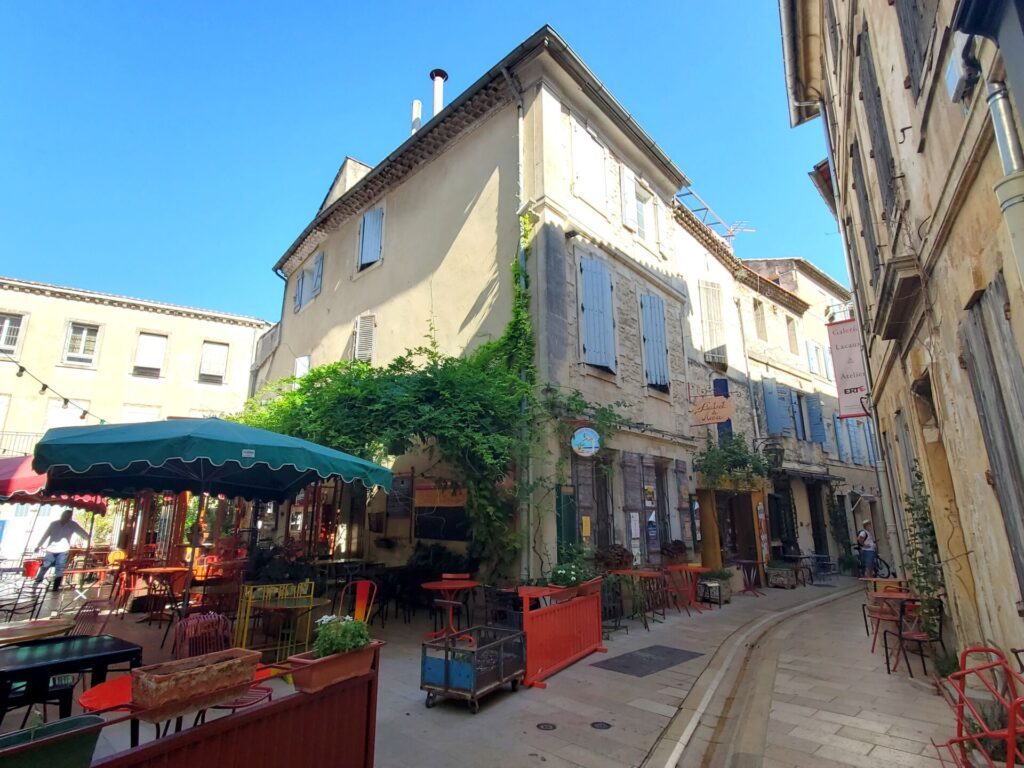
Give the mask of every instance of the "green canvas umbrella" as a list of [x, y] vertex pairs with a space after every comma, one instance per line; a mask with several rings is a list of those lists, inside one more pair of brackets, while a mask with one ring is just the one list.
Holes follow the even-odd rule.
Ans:
[[335, 477], [390, 491], [392, 471], [368, 461], [307, 441], [214, 418], [49, 429], [35, 449], [33, 470], [47, 474], [47, 493], [95, 493], [111, 496], [129, 496], [144, 490], [207, 493], [283, 502], [314, 481]]

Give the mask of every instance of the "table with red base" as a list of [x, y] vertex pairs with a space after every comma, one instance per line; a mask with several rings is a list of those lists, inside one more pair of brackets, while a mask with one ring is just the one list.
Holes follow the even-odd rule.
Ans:
[[740, 566], [743, 580], [743, 587], [739, 594], [746, 594], [757, 597], [763, 596], [767, 594], [759, 590], [759, 582], [762, 565], [764, 566], [764, 561], [748, 560], [737, 560], [736, 564]]
[[[440, 592], [443, 600], [453, 603], [460, 602], [460, 597], [462, 593], [480, 586], [478, 582], [468, 579], [442, 579], [442, 580], [423, 583], [421, 586], [424, 590]], [[454, 606], [449, 604], [447, 614], [447, 625], [439, 631], [427, 633], [426, 638], [431, 640], [458, 632], [454, 625]]]

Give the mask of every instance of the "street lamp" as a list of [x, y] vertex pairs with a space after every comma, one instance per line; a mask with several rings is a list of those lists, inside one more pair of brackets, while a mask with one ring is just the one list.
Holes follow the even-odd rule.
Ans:
[[765, 457], [771, 469], [776, 470], [781, 468], [783, 462], [785, 449], [778, 437], [771, 436], [769, 437], [758, 438], [753, 441], [753, 449], [762, 453]]

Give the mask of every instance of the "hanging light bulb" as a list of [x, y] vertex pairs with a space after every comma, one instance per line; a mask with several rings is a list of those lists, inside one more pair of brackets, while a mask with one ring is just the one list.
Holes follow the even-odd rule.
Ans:
[[23, 366], [19, 366], [18, 370], [16, 374], [17, 377], [22, 377], [24, 374], [26, 370]]
[[63, 401], [63, 409], [67, 409], [69, 405], [69, 401], [70, 402], [68, 398], [64, 398]]
[[85, 420], [87, 415], [87, 411], [83, 410], [82, 411], [80, 415], [80, 420]]
[[43, 383], [39, 391], [39, 395], [45, 394], [48, 388], [47, 384]]

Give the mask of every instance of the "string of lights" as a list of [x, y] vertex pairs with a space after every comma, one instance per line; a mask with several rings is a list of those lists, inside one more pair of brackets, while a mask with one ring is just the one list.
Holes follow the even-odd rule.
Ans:
[[40, 384], [39, 395], [44, 395], [49, 393], [54, 397], [62, 401], [62, 408], [67, 409], [72, 407], [80, 411], [79, 420], [85, 420], [90, 416], [98, 420], [101, 425], [107, 422], [93, 412], [79, 405], [69, 398], [58, 392], [51, 386], [28, 369], [15, 358], [8, 354], [3, 353], [3, 361], [12, 363], [18, 367], [15, 376], [20, 378], [26, 375]]

